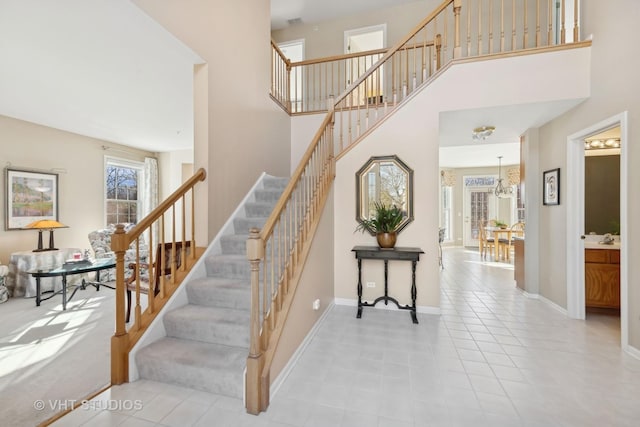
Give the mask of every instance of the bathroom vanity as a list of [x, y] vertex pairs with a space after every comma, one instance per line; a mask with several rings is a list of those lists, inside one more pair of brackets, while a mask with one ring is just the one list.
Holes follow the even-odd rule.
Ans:
[[585, 301], [587, 307], [607, 308], [616, 309], [620, 309], [620, 241], [613, 245], [605, 245], [589, 242], [585, 242]]

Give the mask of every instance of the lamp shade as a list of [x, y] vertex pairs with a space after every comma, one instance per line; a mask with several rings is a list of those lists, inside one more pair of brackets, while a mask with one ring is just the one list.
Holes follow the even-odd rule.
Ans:
[[[38, 230], [38, 245], [34, 252], [46, 251], [51, 250], [56, 250], [54, 242], [53, 230], [59, 228], [67, 228], [67, 226], [57, 221], [53, 220], [37, 220], [25, 226], [26, 229], [33, 229]], [[42, 232], [45, 230], [49, 230], [49, 247], [44, 249], [42, 241]]]
[[53, 220], [37, 220], [25, 226], [25, 228], [34, 229], [45, 229], [66, 228], [67, 226], [57, 221]]

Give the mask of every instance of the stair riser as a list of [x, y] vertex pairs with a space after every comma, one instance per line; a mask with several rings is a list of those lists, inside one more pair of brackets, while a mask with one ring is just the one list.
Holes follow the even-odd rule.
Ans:
[[279, 200], [282, 193], [283, 192], [277, 189], [271, 190], [257, 190], [254, 195], [256, 202], [264, 202], [269, 203], [275, 206]]
[[245, 213], [247, 217], [252, 218], [268, 218], [273, 210], [273, 206], [268, 204], [250, 203], [245, 204]]
[[263, 188], [268, 189], [277, 189], [283, 191], [289, 183], [289, 179], [283, 178], [266, 178], [263, 182]]
[[249, 234], [249, 229], [254, 228], [261, 229], [264, 225], [266, 221], [266, 217], [262, 218], [238, 218], [234, 219], [234, 227], [235, 233], [240, 234]]
[[186, 339], [217, 344], [221, 344], [239, 347], [248, 347], [249, 343], [249, 324], [247, 319], [246, 324], [223, 323], [201, 319], [189, 319], [189, 321], [179, 317], [175, 318], [167, 314], [164, 318], [164, 324], [167, 336], [182, 339]]
[[236, 398], [242, 398], [243, 382], [243, 372], [230, 372], [222, 370], [213, 370], [191, 365], [183, 365], [174, 360], [150, 360], [146, 358], [137, 361], [140, 377], [149, 380], [179, 385], [211, 393], [219, 394]]
[[187, 288], [187, 294], [190, 304], [203, 305], [203, 306], [250, 310], [250, 287], [248, 283], [246, 285], [242, 285], [237, 288], [218, 287], [212, 286], [210, 290], [201, 288], [195, 289]]
[[234, 279], [239, 279], [248, 280], [250, 277], [250, 265], [248, 260], [242, 261], [220, 259], [215, 257], [205, 259], [206, 270], [209, 277], [220, 277]]
[[223, 238], [221, 240], [221, 245], [222, 253], [225, 254], [241, 255], [246, 253], [247, 236], [243, 235], [241, 239], [233, 237]]

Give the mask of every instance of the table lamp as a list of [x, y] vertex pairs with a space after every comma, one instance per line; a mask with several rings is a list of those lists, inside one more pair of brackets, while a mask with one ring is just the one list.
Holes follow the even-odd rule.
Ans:
[[[53, 250], [57, 250], [54, 245], [54, 241], [53, 230], [57, 228], [67, 228], [67, 226], [57, 221], [53, 220], [38, 220], [27, 225], [25, 228], [38, 230], [38, 245], [37, 249], [34, 249], [33, 252], [48, 251]], [[49, 248], [43, 248], [42, 232], [45, 230], [49, 230], [50, 233], [49, 238]]]

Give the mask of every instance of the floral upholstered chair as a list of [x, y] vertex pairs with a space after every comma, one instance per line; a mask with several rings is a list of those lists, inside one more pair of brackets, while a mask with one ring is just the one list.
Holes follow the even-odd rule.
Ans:
[[[115, 254], [111, 248], [111, 237], [115, 230], [115, 225], [109, 225], [107, 228], [93, 231], [89, 233], [88, 237], [96, 259], [105, 258], [115, 258]], [[125, 253], [124, 261], [126, 268], [132, 263], [136, 263], [136, 246], [134, 241], [130, 246]], [[144, 263], [148, 263], [148, 247], [144, 240], [144, 234], [139, 237], [140, 243], [140, 262]], [[115, 273], [115, 269], [110, 269], [101, 272], [101, 281], [106, 282], [115, 282], [116, 278]], [[125, 280], [132, 276], [132, 269], [125, 268]], [[124, 225], [126, 233], [136, 225], [129, 223]]]

